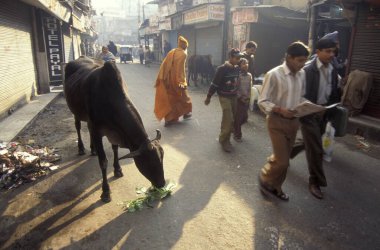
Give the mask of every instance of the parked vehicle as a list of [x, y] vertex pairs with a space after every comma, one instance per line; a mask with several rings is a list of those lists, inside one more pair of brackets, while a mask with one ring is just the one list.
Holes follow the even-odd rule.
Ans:
[[126, 45], [122, 45], [121, 44], [119, 53], [120, 57], [120, 62], [123, 63], [131, 62], [133, 63], [132, 46]]

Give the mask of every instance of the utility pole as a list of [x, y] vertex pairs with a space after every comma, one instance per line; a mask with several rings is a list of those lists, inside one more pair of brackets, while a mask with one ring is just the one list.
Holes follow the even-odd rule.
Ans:
[[316, 31], [316, 27], [317, 7], [319, 0], [310, 0], [309, 3], [309, 28], [308, 45], [312, 53], [314, 52], [315, 46], [314, 42]]
[[222, 57], [223, 61], [225, 61], [227, 57], [228, 43], [228, 34], [230, 15], [230, 1], [228, 0], [224, 0], [225, 10], [225, 16], [224, 21], [222, 25], [223, 29], [223, 52]]
[[138, 5], [137, 7], [138, 11], [137, 9], [138, 15], [138, 33], [137, 31], [138, 36], [137, 41], [138, 41], [138, 45], [140, 45], [140, 30], [139, 30], [141, 22], [140, 15], [140, 0], [138, 0]]

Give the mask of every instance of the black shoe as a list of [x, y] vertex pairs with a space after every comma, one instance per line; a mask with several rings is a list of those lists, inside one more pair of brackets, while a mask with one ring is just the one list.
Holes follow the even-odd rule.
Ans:
[[289, 195], [288, 195], [282, 191], [280, 191], [280, 192], [275, 189], [268, 186], [261, 180], [260, 176], [258, 176], [258, 178], [260, 189], [263, 193], [277, 198], [283, 201], [289, 201]]
[[183, 119], [186, 119], [184, 120], [189, 119], [192, 117], [192, 113], [190, 112], [188, 113], [184, 115], [183, 114]]
[[163, 126], [168, 127], [177, 123], [179, 121], [165, 121], [165, 125]]
[[221, 143], [222, 147], [223, 150], [228, 153], [232, 152], [233, 148], [230, 142], [223, 142], [225, 143]]
[[233, 137], [236, 142], [241, 143], [242, 142], [242, 138], [241, 137], [237, 137], [235, 136]]
[[309, 190], [312, 195], [318, 199], [323, 199], [323, 194], [319, 186], [315, 184], [309, 184]]

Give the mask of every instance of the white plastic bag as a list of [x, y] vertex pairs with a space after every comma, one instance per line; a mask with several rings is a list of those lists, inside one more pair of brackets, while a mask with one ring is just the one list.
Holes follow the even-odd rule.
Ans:
[[253, 85], [251, 89], [251, 94], [249, 107], [250, 109], [250, 111], [254, 111], [255, 107], [255, 104], [256, 106], [259, 98], [259, 97], [261, 89], [262, 86], [260, 85]]
[[332, 122], [328, 122], [326, 126], [326, 129], [324, 134], [322, 137], [322, 142], [324, 153], [323, 158], [326, 162], [330, 162], [332, 161], [333, 147], [334, 142], [335, 130], [331, 123]]

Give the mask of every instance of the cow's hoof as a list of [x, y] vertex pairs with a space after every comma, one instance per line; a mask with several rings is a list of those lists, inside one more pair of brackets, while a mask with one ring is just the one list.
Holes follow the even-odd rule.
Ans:
[[85, 155], [85, 150], [83, 149], [79, 149], [78, 151], [78, 155]]
[[118, 178], [123, 177], [123, 173], [121, 169], [119, 170], [114, 170], [114, 177]]
[[102, 202], [107, 203], [108, 203], [112, 200], [111, 199], [110, 193], [107, 193], [103, 192], [101, 196], [101, 198]]

